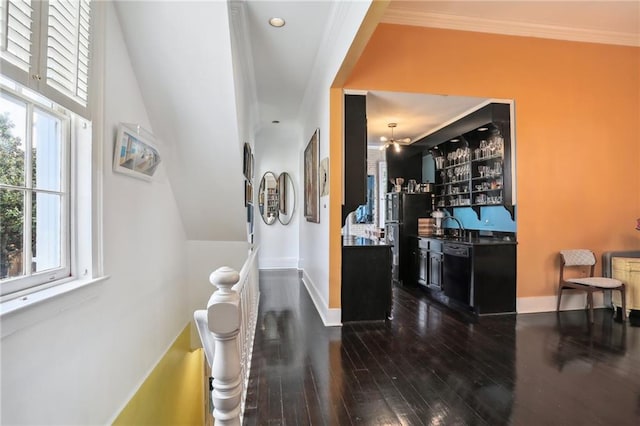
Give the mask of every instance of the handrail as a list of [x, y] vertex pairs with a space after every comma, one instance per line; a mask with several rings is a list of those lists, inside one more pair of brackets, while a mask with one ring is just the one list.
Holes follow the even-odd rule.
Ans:
[[207, 305], [207, 310], [198, 310], [194, 312], [194, 319], [213, 376], [211, 398], [214, 406], [213, 415], [217, 424], [241, 425], [245, 405], [259, 300], [257, 256], [258, 249], [253, 248], [239, 273], [228, 267], [220, 267], [210, 275], [210, 281], [216, 288]]

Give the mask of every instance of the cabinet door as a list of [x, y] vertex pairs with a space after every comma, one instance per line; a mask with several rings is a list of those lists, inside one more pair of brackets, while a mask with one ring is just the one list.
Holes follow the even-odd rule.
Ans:
[[440, 288], [442, 284], [442, 264], [441, 266], [442, 259], [440, 254], [430, 254], [429, 271], [429, 285], [435, 286]]
[[429, 256], [428, 252], [424, 250], [419, 250], [419, 266], [418, 283], [426, 286], [429, 279], [428, 272]]
[[345, 95], [344, 102], [345, 109], [344, 114], [344, 158], [349, 159], [349, 165], [344, 170], [345, 175], [344, 202], [342, 216], [343, 224], [346, 216], [360, 205], [366, 204], [367, 155], [367, 133], [366, 110], [366, 96], [362, 95]]

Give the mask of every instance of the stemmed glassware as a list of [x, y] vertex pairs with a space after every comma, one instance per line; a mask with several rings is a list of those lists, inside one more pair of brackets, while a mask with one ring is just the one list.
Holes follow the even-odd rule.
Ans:
[[487, 152], [488, 144], [486, 140], [481, 140], [480, 145], [481, 154], [481, 158], [483, 158], [487, 156]]

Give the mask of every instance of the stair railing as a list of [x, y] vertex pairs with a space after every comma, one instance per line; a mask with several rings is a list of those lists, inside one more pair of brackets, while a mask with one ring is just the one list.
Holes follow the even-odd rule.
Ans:
[[203, 346], [207, 361], [211, 369], [212, 381], [211, 399], [214, 408], [212, 413], [217, 425], [241, 425], [246, 399], [246, 393], [249, 377], [259, 298], [257, 255], [257, 249], [253, 249], [239, 273], [228, 266], [219, 268], [210, 275], [210, 281], [216, 288], [207, 305], [207, 310], [194, 311], [194, 318]]

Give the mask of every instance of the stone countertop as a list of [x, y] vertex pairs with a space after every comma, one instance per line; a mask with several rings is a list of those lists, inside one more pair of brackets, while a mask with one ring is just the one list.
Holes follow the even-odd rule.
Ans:
[[363, 237], [349, 236], [343, 236], [342, 243], [343, 247], [370, 247], [374, 246], [387, 247], [392, 246], [384, 241], [378, 241], [371, 239]]
[[429, 235], [417, 235], [418, 238], [435, 239], [440, 241], [468, 245], [498, 245], [511, 244], [513, 245], [518, 244], [514, 236], [483, 236], [471, 235], [463, 237], [441, 236]]

